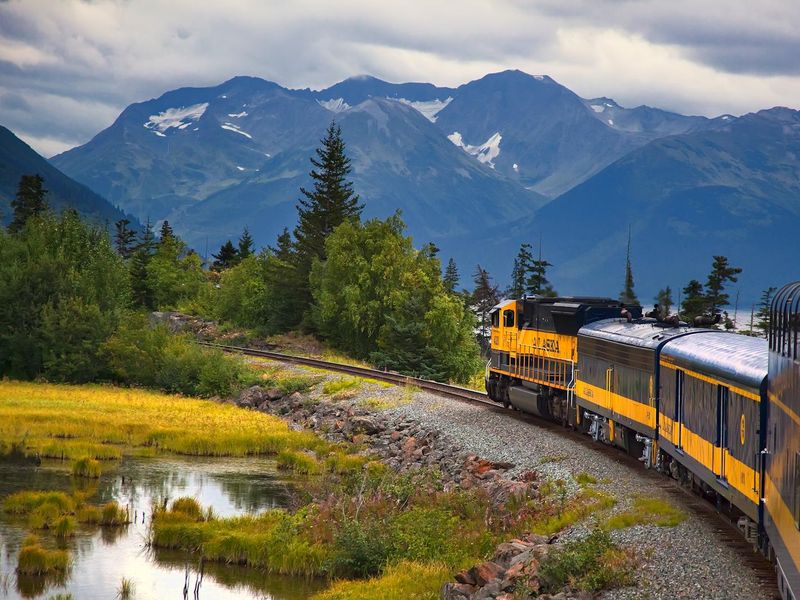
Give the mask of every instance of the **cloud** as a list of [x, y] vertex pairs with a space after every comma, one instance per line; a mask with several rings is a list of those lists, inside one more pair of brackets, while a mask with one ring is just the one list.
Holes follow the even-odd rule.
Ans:
[[673, 110], [710, 115], [746, 112], [775, 105], [793, 106], [800, 95], [800, 30], [800, 3], [762, 0], [756, 13], [750, 3], [739, 1], [563, 0], [491, 0], [372, 2], [364, 0], [269, 2], [234, 0], [220, 4], [181, 0], [110, 0], [82, 1], [15, 0], [0, 3], [0, 103], [0, 121], [43, 152], [83, 143], [110, 124], [123, 107], [178, 87], [214, 85], [239, 74], [256, 75], [287, 86], [321, 88], [354, 74], [367, 73], [393, 81], [427, 81], [452, 87], [494, 71], [515, 67], [533, 73], [546, 73], [585, 97], [611, 96], [624, 105], [648, 104]]

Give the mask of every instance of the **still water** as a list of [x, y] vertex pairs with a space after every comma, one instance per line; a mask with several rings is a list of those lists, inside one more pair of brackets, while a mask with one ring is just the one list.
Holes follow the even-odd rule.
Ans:
[[[0, 502], [9, 494], [23, 490], [62, 490], [68, 492], [92, 486], [93, 495], [89, 501], [97, 504], [114, 500], [129, 508], [136, 522], [121, 528], [78, 527], [75, 537], [66, 542], [72, 561], [70, 572], [60, 580], [49, 577], [17, 577], [15, 570], [21, 542], [28, 533], [24, 519], [14, 519], [0, 511], [0, 598], [50, 598], [60, 593], [71, 593], [75, 600], [113, 599], [123, 577], [134, 580], [136, 600], [195, 598], [211, 600], [248, 599], [300, 600], [325, 586], [321, 580], [270, 575], [256, 570], [230, 565], [205, 563], [203, 578], [199, 577], [197, 561], [185, 553], [150, 550], [146, 544], [152, 502], [160, 503], [183, 496], [193, 496], [205, 507], [211, 505], [216, 516], [226, 517], [284, 507], [288, 501], [291, 483], [276, 470], [274, 461], [260, 458], [224, 458], [216, 459], [127, 457], [103, 473], [99, 482], [88, 483], [71, 478], [68, 463], [46, 461], [40, 467], [28, 462], [0, 461]], [[47, 545], [52, 545], [49, 535], [40, 536]]]

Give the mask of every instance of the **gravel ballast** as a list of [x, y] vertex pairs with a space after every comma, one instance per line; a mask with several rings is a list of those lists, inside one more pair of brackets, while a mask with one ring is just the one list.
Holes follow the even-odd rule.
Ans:
[[[744, 564], [739, 554], [718, 537], [711, 524], [653, 484], [653, 475], [621, 458], [617, 460], [585, 443], [562, 436], [556, 426], [540, 426], [528, 419], [522, 420], [501, 409], [495, 410], [418, 391], [411, 403], [386, 411], [406, 420], [418, 421], [440, 432], [465, 451], [493, 461], [514, 463], [516, 471], [535, 469], [543, 476], [574, 483], [576, 474], [587, 473], [598, 480], [596, 487], [616, 497], [619, 502], [612, 512], [630, 507], [626, 499], [638, 495], [661, 498], [684, 509], [687, 519], [674, 527], [636, 526], [614, 531], [612, 536], [617, 543], [635, 549], [641, 564], [637, 587], [605, 592], [601, 598], [696, 599], [772, 599], [774, 591], [762, 589], [753, 569]], [[564, 536], [580, 535], [586, 524], [580, 524]]]

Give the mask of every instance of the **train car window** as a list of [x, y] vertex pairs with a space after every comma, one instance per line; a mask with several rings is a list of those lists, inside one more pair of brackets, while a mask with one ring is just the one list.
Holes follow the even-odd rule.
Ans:
[[503, 314], [504, 322], [504, 327], [514, 327], [514, 320], [515, 314], [513, 310], [505, 310]]
[[491, 322], [493, 327], [498, 327], [499, 325], [499, 310], [496, 310], [491, 313]]

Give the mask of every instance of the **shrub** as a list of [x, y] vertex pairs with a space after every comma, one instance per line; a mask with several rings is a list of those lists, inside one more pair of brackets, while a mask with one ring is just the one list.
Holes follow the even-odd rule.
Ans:
[[542, 560], [538, 573], [542, 592], [558, 593], [566, 586], [575, 589], [594, 592], [610, 588], [630, 585], [633, 581], [634, 565], [632, 559], [622, 550], [612, 543], [610, 536], [604, 530], [596, 529], [583, 539], [572, 542], [559, 549], [553, 550]]
[[327, 567], [328, 572], [332, 575], [339, 577], [352, 578], [363, 578], [379, 574], [385, 566], [391, 554], [390, 541], [387, 536], [385, 523], [373, 520], [360, 522], [354, 519], [349, 519], [341, 523], [334, 539], [332, 557]]
[[72, 467], [72, 472], [74, 476], [79, 477], [95, 479], [99, 478], [101, 474], [100, 462], [91, 458], [85, 457], [77, 460]]
[[150, 327], [145, 315], [131, 315], [122, 322], [118, 330], [104, 345], [104, 355], [116, 380], [126, 384], [160, 388], [166, 392], [207, 397], [216, 396], [229, 397], [256, 378], [247, 371], [240, 358], [225, 355], [220, 351], [201, 347], [192, 342], [186, 335], [172, 335], [164, 325]]

